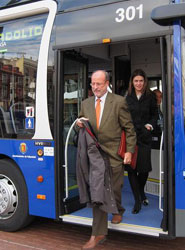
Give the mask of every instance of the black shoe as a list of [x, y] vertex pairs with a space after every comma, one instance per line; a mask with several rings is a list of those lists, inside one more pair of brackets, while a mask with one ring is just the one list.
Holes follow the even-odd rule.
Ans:
[[141, 209], [141, 203], [135, 203], [135, 204], [132, 211], [133, 214], [138, 214]]
[[148, 206], [149, 204], [149, 200], [147, 198], [142, 201], [142, 202], [144, 206]]

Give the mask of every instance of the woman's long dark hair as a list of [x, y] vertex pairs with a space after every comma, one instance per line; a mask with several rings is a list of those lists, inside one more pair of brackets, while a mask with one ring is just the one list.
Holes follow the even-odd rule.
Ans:
[[145, 94], [149, 94], [150, 90], [148, 84], [148, 82], [146, 74], [142, 69], [137, 69], [132, 73], [129, 84], [128, 92], [129, 96], [132, 92], [134, 88], [133, 83], [133, 79], [137, 76], [142, 76], [144, 79], [144, 84], [142, 92], [142, 94], [147, 93]]

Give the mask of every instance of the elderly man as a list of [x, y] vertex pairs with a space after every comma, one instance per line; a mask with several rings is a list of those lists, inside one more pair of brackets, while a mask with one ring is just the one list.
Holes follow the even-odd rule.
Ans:
[[[112, 223], [117, 224], [121, 222], [124, 209], [121, 204], [121, 191], [123, 184], [124, 169], [123, 165], [123, 161], [118, 154], [118, 150], [122, 131], [124, 128], [126, 135], [127, 151], [124, 158], [124, 164], [130, 164], [132, 155], [133, 154], [136, 142], [136, 135], [128, 108], [124, 97], [113, 94], [107, 91], [109, 84], [109, 77], [108, 73], [102, 70], [98, 70], [93, 73], [91, 79], [91, 85], [94, 96], [87, 99], [82, 102], [80, 117], [87, 118], [92, 127], [96, 137], [101, 147], [108, 157], [112, 171], [112, 177], [113, 189], [117, 207], [119, 214], [113, 214]], [[108, 230], [107, 225], [107, 213], [101, 210], [98, 206], [93, 206], [93, 217], [92, 234], [90, 239], [83, 247], [83, 249], [91, 249], [104, 240]], [[83, 127], [83, 123], [81, 121], [82, 118], [77, 120], [77, 124], [79, 127]]]

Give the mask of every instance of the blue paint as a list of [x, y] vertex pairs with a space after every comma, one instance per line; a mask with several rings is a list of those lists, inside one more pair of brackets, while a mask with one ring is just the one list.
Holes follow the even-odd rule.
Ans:
[[[40, 158], [37, 154], [37, 149], [42, 149], [44, 153], [46, 146], [39, 146], [35, 145], [35, 140], [10, 140], [0, 140], [1, 154], [7, 155], [13, 160], [14, 160], [22, 172], [27, 186], [28, 191], [29, 207], [29, 214], [39, 216], [50, 218], [56, 218], [55, 197], [56, 190], [55, 189], [55, 180], [54, 159], [54, 155], [50, 156], [44, 155]], [[37, 199], [37, 194], [46, 195], [46, 200], [41, 200]], [[44, 181], [41, 183], [37, 182], [37, 176], [41, 175], [44, 177]], [[54, 150], [54, 141], [47, 141], [52, 146], [48, 146]], [[21, 151], [21, 143], [23, 146], [23, 151]], [[24, 150], [25, 144], [26, 146], [26, 150]]]
[[[184, 169], [185, 171], [185, 142], [184, 127], [183, 104], [183, 100], [182, 77], [182, 71], [181, 66], [182, 68], [181, 55], [181, 22], [177, 20], [174, 24], [174, 131], [175, 165], [175, 189], [176, 205], [176, 209], [185, 209], [185, 180], [183, 174]], [[177, 4], [180, 1], [176, 1]]]

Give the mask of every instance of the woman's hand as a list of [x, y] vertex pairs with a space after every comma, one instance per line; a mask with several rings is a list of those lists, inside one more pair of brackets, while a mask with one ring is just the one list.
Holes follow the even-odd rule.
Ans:
[[150, 124], [146, 124], [145, 127], [147, 130], [151, 131], [152, 130], [152, 126]]

